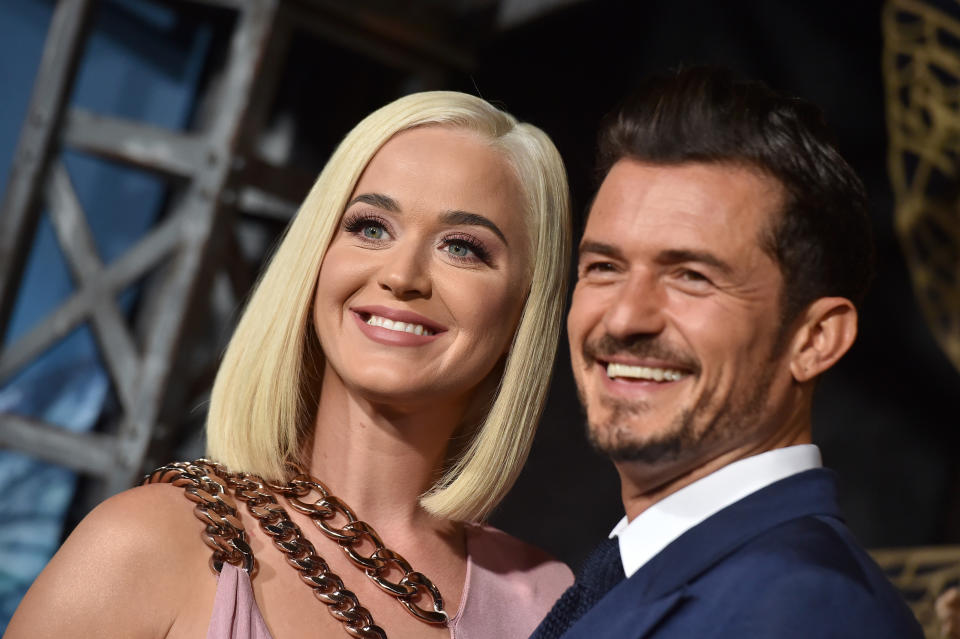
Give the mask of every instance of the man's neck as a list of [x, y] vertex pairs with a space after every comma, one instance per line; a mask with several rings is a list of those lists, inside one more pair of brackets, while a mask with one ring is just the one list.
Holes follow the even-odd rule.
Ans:
[[674, 464], [641, 464], [633, 462], [616, 462], [615, 465], [621, 480], [621, 495], [628, 520], [632, 520], [656, 503], [699, 480], [736, 461], [771, 450], [799, 444], [811, 443], [810, 429], [808, 423], [805, 428], [794, 429], [771, 440], [748, 444], [710, 456], [702, 456], [696, 459]]
[[821, 466], [821, 456], [816, 446], [807, 444], [777, 449], [748, 457], [729, 464], [669, 495], [630, 521], [625, 516], [610, 535], [618, 536], [624, 573], [629, 577], [669, 545], [694, 528], [724, 510], [777, 482]]

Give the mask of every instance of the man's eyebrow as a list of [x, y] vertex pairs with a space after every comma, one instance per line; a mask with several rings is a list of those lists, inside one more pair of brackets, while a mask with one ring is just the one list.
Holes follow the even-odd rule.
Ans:
[[619, 259], [623, 259], [623, 253], [619, 248], [612, 245], [600, 242], [588, 240], [583, 240], [579, 246], [578, 251], [580, 255], [587, 253], [593, 253]]
[[502, 232], [494, 222], [481, 215], [459, 210], [453, 210], [445, 212], [441, 218], [442, 222], [449, 225], [468, 225], [481, 226], [489, 229], [501, 239], [504, 244], [508, 245], [507, 240]]
[[674, 264], [686, 262], [696, 262], [715, 268], [724, 274], [729, 275], [733, 273], [733, 267], [712, 253], [705, 251], [686, 249], [672, 249], [663, 251], [659, 253], [657, 261], [666, 264]]
[[366, 193], [357, 196], [349, 202], [348, 207], [356, 203], [363, 203], [395, 213], [400, 213], [400, 206], [395, 200], [386, 195], [375, 193]]

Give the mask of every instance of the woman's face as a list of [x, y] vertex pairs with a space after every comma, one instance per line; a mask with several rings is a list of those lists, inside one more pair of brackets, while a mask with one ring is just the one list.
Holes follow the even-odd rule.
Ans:
[[402, 132], [390, 139], [370, 161], [357, 184], [322, 264], [314, 304], [314, 325], [326, 358], [325, 376], [335, 375], [346, 387], [376, 402], [413, 405], [447, 400], [462, 401], [487, 376], [510, 345], [527, 294], [530, 257], [523, 198], [515, 176], [503, 155], [469, 130], [428, 125]]

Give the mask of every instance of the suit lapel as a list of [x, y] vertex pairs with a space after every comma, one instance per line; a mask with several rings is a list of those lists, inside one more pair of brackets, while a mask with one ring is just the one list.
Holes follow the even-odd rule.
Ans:
[[[564, 639], [582, 638], [591, 639], [602, 636], [644, 637], [660, 621], [677, 610], [685, 600], [684, 587], [754, 537], [785, 522], [805, 516], [824, 516], [840, 518], [833, 472], [823, 469], [813, 469], [785, 478], [750, 495], [715, 514], [677, 538], [628, 579], [620, 583], [564, 635]], [[621, 628], [622, 634], [611, 633], [612, 627]]]
[[788, 521], [807, 516], [824, 516], [841, 518], [836, 496], [834, 472], [820, 468], [802, 472], [774, 483], [750, 495], [713, 515], [675, 540], [634, 574], [629, 581], [636, 582], [636, 593], [646, 598], [657, 598], [691, 581], [756, 536]]

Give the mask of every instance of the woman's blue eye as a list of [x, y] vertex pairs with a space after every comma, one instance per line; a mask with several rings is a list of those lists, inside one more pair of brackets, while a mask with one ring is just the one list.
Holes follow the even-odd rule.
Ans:
[[463, 258], [467, 257], [472, 253], [471, 249], [466, 246], [461, 244], [452, 243], [448, 245], [448, 252], [455, 257]]
[[384, 231], [383, 227], [377, 224], [366, 224], [362, 229], [362, 233], [364, 237], [371, 239], [382, 239], [384, 235]]

